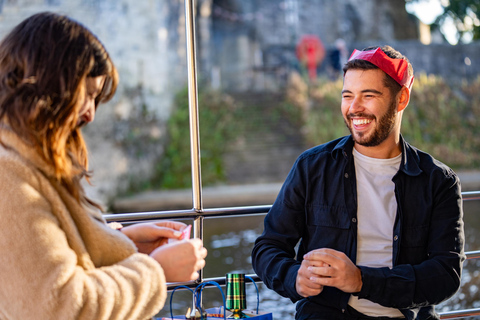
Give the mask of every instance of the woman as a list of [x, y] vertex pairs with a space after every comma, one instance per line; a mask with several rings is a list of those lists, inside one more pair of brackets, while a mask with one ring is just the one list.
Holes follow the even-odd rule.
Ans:
[[199, 239], [178, 241], [166, 245], [168, 238], [179, 240], [185, 225], [179, 222], [167, 221], [154, 224], [138, 224], [116, 230], [105, 223], [99, 205], [88, 199], [81, 185], [81, 179], [89, 177], [86, 147], [80, 131], [81, 126], [92, 121], [99, 103], [106, 102], [114, 95], [118, 79], [117, 72], [103, 45], [88, 29], [67, 17], [51, 13], [39, 13], [26, 19], [11, 31], [0, 44], [0, 230], [1, 253], [0, 258], [0, 319], [25, 319], [34, 317], [39, 319], [147, 319], [156, 314], [163, 306], [166, 295], [166, 281], [173, 282], [194, 280], [205, 263], [206, 250]]

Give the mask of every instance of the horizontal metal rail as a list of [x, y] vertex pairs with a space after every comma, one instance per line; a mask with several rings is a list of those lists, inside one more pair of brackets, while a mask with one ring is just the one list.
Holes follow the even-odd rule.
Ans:
[[135, 222], [152, 220], [163, 219], [181, 219], [194, 218], [199, 216], [208, 217], [226, 217], [231, 216], [254, 215], [258, 215], [267, 213], [271, 207], [271, 205], [266, 205], [262, 206], [251, 206], [235, 207], [221, 208], [203, 209], [201, 212], [193, 209], [183, 210], [160, 211], [132, 213], [110, 214], [103, 215], [107, 221], [128, 222]]
[[[193, 282], [169, 283], [171, 284], [168, 285], [168, 289], [171, 290], [180, 285], [181, 285], [193, 288], [197, 286], [200, 282], [201, 281], [195, 281]], [[468, 260], [476, 259], [480, 258], [480, 251], [471, 251], [465, 253], [467, 261]], [[225, 285], [225, 278], [223, 277], [214, 277], [212, 278], [207, 278], [203, 280], [203, 282], [214, 281], [221, 285]], [[249, 276], [254, 280], [257, 282], [261, 282], [261, 279], [255, 274], [251, 274], [247, 276]]]
[[464, 201], [476, 200], [480, 200], [480, 191], [471, 191], [469, 192], [462, 192], [462, 197]]
[[[172, 290], [179, 286], [185, 286], [190, 288], [194, 288], [198, 286], [200, 283], [200, 281], [196, 281], [192, 282], [187, 282], [169, 283], [167, 287], [170, 292]], [[215, 282], [222, 286], [226, 284], [226, 280], [225, 277], [214, 277], [210, 278], [207, 278], [203, 279], [202, 283], [211, 282]], [[248, 276], [258, 283], [262, 282], [258, 275], [254, 274], [246, 274], [246, 276]], [[208, 284], [207, 283], [206, 287], [213, 286]]]
[[441, 319], [455, 319], [467, 317], [471, 317], [480, 315], [480, 308], [475, 308], [473, 309], [468, 309], [455, 311], [441, 312], [439, 313]]
[[467, 260], [472, 259], [476, 259], [480, 258], [480, 251], [468, 251], [470, 252], [465, 252], [466, 258]]
[[[194, 218], [199, 216], [208, 217], [236, 216], [249, 215], [254, 215], [267, 213], [270, 209], [272, 205], [265, 205], [261, 206], [246, 206], [238, 207], [216, 208], [197, 210], [192, 209], [163, 211], [141, 212], [129, 213], [109, 214], [103, 215], [107, 221], [128, 222], [135, 222], [162, 219], [183, 219]], [[462, 192], [462, 197], [464, 201], [475, 200], [480, 200], [480, 191], [473, 191], [471, 192]]]

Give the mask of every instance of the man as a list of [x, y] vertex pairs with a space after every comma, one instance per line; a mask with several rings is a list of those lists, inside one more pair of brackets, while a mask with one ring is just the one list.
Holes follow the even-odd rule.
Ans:
[[439, 319], [433, 307], [451, 296], [459, 289], [464, 252], [463, 212], [459, 178], [450, 168], [407, 143], [400, 133], [402, 115], [409, 102], [413, 81], [413, 69], [407, 58], [389, 46], [355, 50], [345, 66], [341, 110], [350, 135], [307, 150], [297, 159], [265, 221], [265, 231], [256, 241], [252, 254], [253, 268], [268, 287], [297, 303], [295, 319]]

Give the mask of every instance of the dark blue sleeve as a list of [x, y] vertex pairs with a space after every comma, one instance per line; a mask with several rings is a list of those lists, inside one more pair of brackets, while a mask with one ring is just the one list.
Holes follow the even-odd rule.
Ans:
[[256, 240], [252, 253], [252, 264], [255, 271], [265, 284], [269, 288], [273, 290], [282, 296], [289, 298], [294, 302], [303, 298], [296, 292], [295, 285], [297, 273], [301, 263], [296, 258], [295, 248], [303, 233], [305, 224], [304, 211], [305, 195], [305, 177], [297, 160], [286, 179], [275, 202], [264, 220], [264, 231], [260, 237]]

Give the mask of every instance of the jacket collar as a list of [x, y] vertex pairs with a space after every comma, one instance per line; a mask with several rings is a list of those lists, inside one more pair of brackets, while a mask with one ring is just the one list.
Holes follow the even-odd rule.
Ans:
[[400, 137], [400, 143], [402, 147], [402, 160], [401, 165], [399, 169], [408, 175], [413, 176], [417, 176], [421, 174], [422, 170], [420, 167], [420, 158], [418, 154], [418, 150], [412, 146], [407, 142], [405, 140], [401, 134]]
[[[419, 175], [422, 171], [419, 165], [420, 159], [418, 154], [417, 149], [412, 146], [407, 142], [405, 140], [401, 134], [400, 137], [400, 143], [402, 150], [402, 161], [399, 170], [410, 176], [415, 176]], [[333, 150], [332, 155], [336, 160], [341, 153], [347, 160], [351, 160], [354, 144], [353, 138], [349, 135], [340, 139], [337, 144]]]

